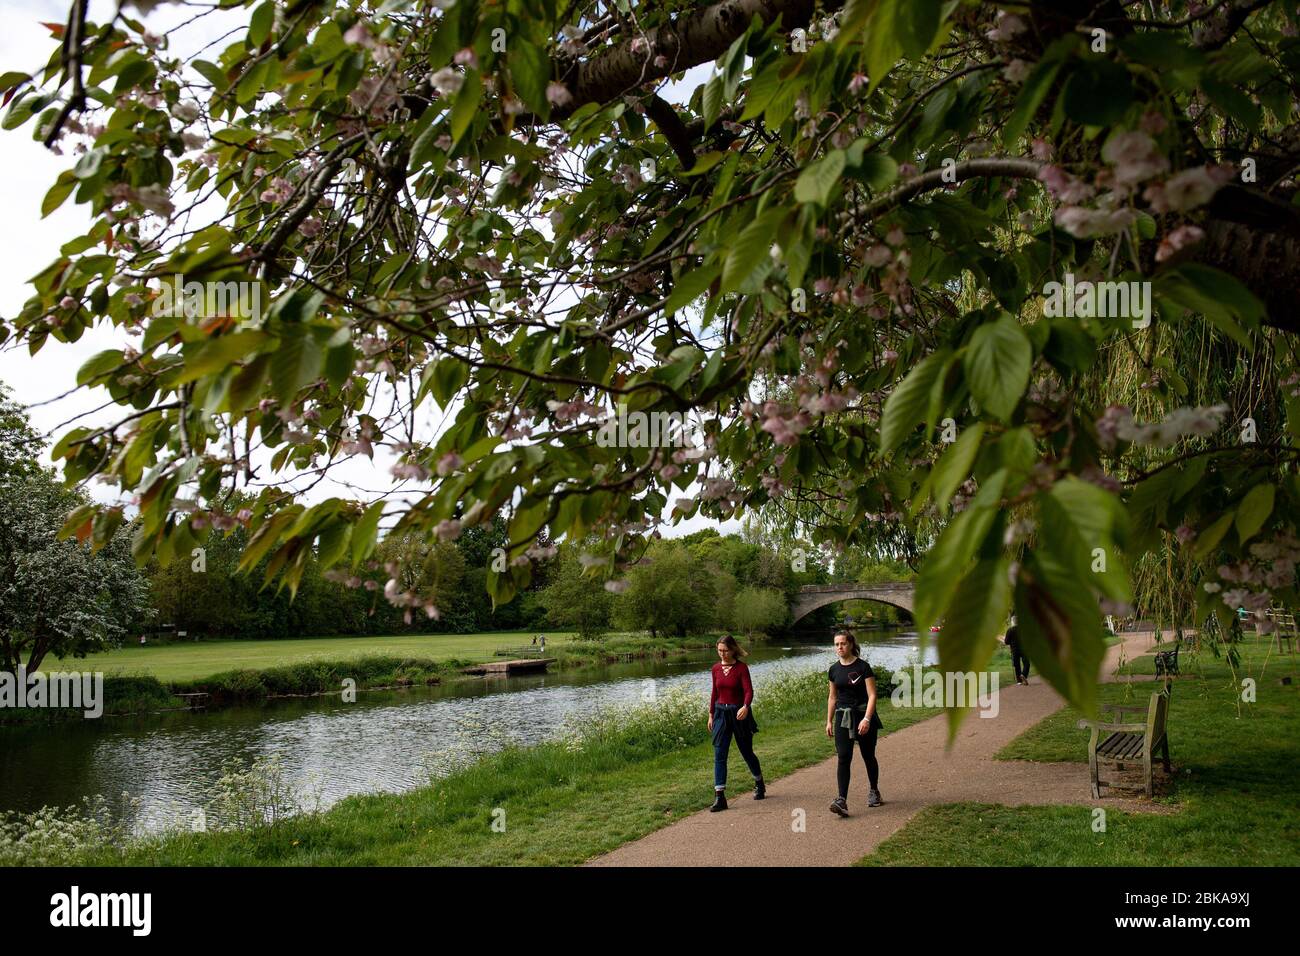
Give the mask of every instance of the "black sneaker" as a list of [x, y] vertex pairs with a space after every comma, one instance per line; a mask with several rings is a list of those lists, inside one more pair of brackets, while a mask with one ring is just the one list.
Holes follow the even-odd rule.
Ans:
[[868, 807], [877, 807], [882, 805], [882, 800], [878, 789], [869, 789], [868, 798]]
[[842, 817], [848, 817], [847, 802], [843, 797], [837, 797], [830, 806], [830, 810], [834, 813]]
[[766, 791], [765, 784], [762, 778], [760, 778], [755, 781], [755, 785], [753, 797], [754, 800], [761, 800], [765, 798]]
[[724, 791], [715, 791], [715, 803], [710, 807], [710, 812], [715, 812], [727, 810], [728, 806]]

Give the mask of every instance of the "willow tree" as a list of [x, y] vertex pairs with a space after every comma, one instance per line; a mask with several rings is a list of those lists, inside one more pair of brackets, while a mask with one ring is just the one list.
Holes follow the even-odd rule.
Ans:
[[[196, 17], [246, 9], [237, 31], [183, 52], [127, 14], [96, 24], [74, 3], [44, 70], [0, 77], [14, 126], [77, 157], [45, 196], [46, 212], [72, 198], [94, 218], [33, 281], [33, 297], [1, 333], [35, 352], [105, 323], [138, 337], [85, 363], [78, 382], [105, 388], [123, 410], [112, 426], [70, 428], [55, 447], [69, 482], [96, 476], [120, 488], [123, 505], [77, 511], [66, 530], [104, 541], [137, 503], [136, 554], [173, 554], [238, 522], [252, 532], [245, 559], [292, 583], [312, 551], [347, 584], [387, 574], [371, 558], [379, 526], [443, 539], [498, 516], [509, 521], [510, 544], [487, 578], [498, 602], [528, 582], [538, 539], [584, 541], [583, 564], [616, 592], [652, 537], [687, 515], [724, 519], [779, 506], [822, 547], [841, 548], [920, 526], [934, 541], [917, 578], [916, 621], [946, 620], [939, 647], [946, 668], [980, 667], [1013, 609], [1030, 656], [1069, 699], [1090, 708], [1103, 647], [1099, 614], [1133, 602], [1129, 569], [1171, 533], [1206, 572], [1202, 614], [1293, 598], [1296, 410], [1292, 402], [1298, 254], [1295, 4], [1289, 3], [972, 2], [925, 0], [663, 0], [501, 0], [224, 2]], [[1092, 386], [1105, 358], [1127, 352], [1146, 370], [1170, 365], [1168, 326], [1269, 356], [1257, 384], [1285, 414], [1246, 426], [1230, 398], [1190, 407], [1172, 375], [1155, 375], [1138, 416]], [[290, 476], [321, 473], [387, 445], [408, 498], [302, 503], [284, 489]], [[618, 410], [691, 418], [696, 445], [597, 441], [602, 420]], [[254, 282], [266, 309], [171, 308], [184, 282]], [[200, 504], [256, 477], [258, 505], [235, 514]], [[437, 610], [391, 575], [387, 597], [407, 609]], [[430, 443], [411, 437], [437, 404], [449, 422]], [[1185, 382], [1210, 370], [1178, 368]]]

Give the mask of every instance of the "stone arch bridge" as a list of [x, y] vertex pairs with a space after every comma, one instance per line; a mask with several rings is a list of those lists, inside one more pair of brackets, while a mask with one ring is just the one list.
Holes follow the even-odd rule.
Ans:
[[849, 600], [868, 600], [890, 605], [905, 610], [910, 615], [913, 610], [914, 585], [909, 582], [892, 582], [880, 584], [861, 584], [851, 583], [827, 585], [811, 585], [802, 587], [791, 609], [793, 624], [813, 611], [827, 605]]

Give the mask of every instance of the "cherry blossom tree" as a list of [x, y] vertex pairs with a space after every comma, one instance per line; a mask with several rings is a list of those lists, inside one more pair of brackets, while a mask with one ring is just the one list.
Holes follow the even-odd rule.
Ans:
[[[892, 539], [930, 544], [916, 583], [917, 625], [945, 619], [939, 649], [947, 669], [982, 667], [1013, 609], [1025, 647], [1048, 681], [1088, 708], [1103, 650], [1099, 615], [1146, 605], [1133, 570], [1174, 553], [1187, 563], [1199, 617], [1294, 600], [1297, 413], [1294, 291], [1300, 281], [1296, 5], [1278, 2], [945, 2], [922, 0], [656, 2], [230, 0], [194, 16], [243, 14], [237, 30], [202, 50], [179, 50], [127, 10], [97, 24], [74, 2], [43, 70], [0, 76], [9, 130], [21, 127], [69, 157], [43, 206], [83, 203], [94, 224], [64, 245], [0, 336], [33, 351], [76, 340], [91, 326], [115, 327], [128, 341], [83, 366], [78, 383], [106, 388], [123, 413], [110, 427], [71, 427], [53, 450], [70, 482], [106, 477], [140, 510], [134, 553], [166, 558], [238, 523], [251, 531], [245, 560], [293, 583], [312, 552], [347, 580], [368, 573], [379, 527], [445, 540], [498, 516], [509, 520], [510, 552], [487, 576], [494, 599], [505, 600], [529, 580], [538, 539], [583, 541], [586, 572], [617, 582], [664, 528], [686, 517], [757, 515], [832, 550]], [[395, 454], [408, 498], [296, 500], [287, 481], [384, 448]], [[697, 420], [695, 446], [598, 444], [595, 433], [620, 408]], [[184, 281], [254, 284], [265, 310], [163, 307]], [[224, 487], [255, 487], [257, 505], [235, 515], [195, 507]], [[87, 505], [66, 530], [107, 537], [115, 523]], [[386, 592], [409, 610], [432, 605], [393, 576]], [[450, 420], [431, 442], [413, 436], [436, 404]]]

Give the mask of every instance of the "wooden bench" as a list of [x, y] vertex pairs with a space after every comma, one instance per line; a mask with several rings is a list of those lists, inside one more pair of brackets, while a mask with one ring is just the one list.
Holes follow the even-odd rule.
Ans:
[[1078, 726], [1082, 729], [1090, 729], [1089, 762], [1092, 796], [1098, 800], [1101, 796], [1101, 786], [1114, 786], [1112, 782], [1102, 781], [1099, 776], [1100, 763], [1114, 764], [1117, 770], [1123, 770], [1125, 763], [1142, 763], [1144, 778], [1144, 791], [1148, 797], [1153, 796], [1153, 754], [1161, 753], [1164, 772], [1171, 772], [1166, 724], [1170, 690], [1167, 684], [1164, 689], [1152, 694], [1148, 705], [1102, 705], [1102, 710], [1118, 713], [1146, 713], [1146, 723], [1126, 723], [1080, 720]]
[[1266, 612], [1275, 625], [1272, 637], [1272, 641], [1280, 654], [1284, 650], [1293, 654], [1297, 627], [1294, 614], [1280, 608], [1274, 608]]

